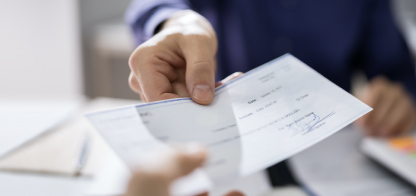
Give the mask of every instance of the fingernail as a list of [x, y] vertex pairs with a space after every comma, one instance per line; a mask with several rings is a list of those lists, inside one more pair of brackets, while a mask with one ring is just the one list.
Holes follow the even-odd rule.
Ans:
[[220, 81], [219, 81], [214, 85], [217, 87], [222, 85], [223, 83]]
[[196, 85], [193, 90], [193, 97], [200, 100], [209, 100], [213, 98], [213, 94], [211, 88], [207, 85], [198, 84], [200, 85]]

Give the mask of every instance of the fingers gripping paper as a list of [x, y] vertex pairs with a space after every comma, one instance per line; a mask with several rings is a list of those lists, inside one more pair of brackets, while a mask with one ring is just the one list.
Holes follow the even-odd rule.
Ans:
[[[133, 167], [143, 161], [157, 149], [169, 148], [167, 143], [190, 142], [199, 142], [205, 144], [209, 150], [209, 158], [204, 167], [174, 184], [171, 191], [177, 195], [191, 194], [216, 184], [222, 183], [234, 178], [247, 175], [264, 169], [305, 149], [331, 135], [368, 112], [372, 109], [322, 76], [306, 65], [291, 55], [287, 54], [246, 73], [241, 77], [216, 89], [214, 101], [208, 106], [198, 105], [189, 98], [174, 99], [121, 108], [89, 114], [87, 116], [94, 126], [103, 136], [117, 153], [129, 166]], [[190, 179], [192, 184], [180, 185]]]

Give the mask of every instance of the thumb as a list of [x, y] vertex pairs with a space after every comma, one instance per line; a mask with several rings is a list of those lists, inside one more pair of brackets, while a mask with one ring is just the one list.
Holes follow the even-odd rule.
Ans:
[[215, 58], [216, 50], [216, 43], [212, 44], [207, 41], [194, 40], [189, 43], [184, 51], [184, 56], [186, 60], [186, 84], [188, 92], [193, 101], [199, 104], [206, 105], [212, 102], [214, 97], [215, 83], [215, 76], [216, 62]]

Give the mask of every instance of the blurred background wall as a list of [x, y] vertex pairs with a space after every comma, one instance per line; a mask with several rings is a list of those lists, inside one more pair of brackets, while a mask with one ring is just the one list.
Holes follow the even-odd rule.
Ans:
[[[129, 56], [135, 47], [129, 28], [125, 25], [123, 19], [124, 13], [131, 0], [12, 0], [0, 0], [0, 22], [1, 26], [0, 37], [0, 98], [9, 97], [29, 98], [36, 97], [68, 97], [86, 96], [93, 98], [99, 96], [122, 98], [139, 99], [139, 96], [130, 90], [127, 81], [129, 73], [128, 62]], [[392, 0], [398, 21], [415, 55], [416, 53], [416, 0]]]
[[128, 63], [128, 58], [134, 48], [134, 42], [130, 34], [130, 29], [123, 23], [123, 15], [131, 0], [15, 0], [11, 1], [1, 0], [0, 13], [0, 22], [1, 26], [0, 35], [0, 98], [14, 98], [31, 99], [36, 97], [43, 98], [75, 98], [85, 95], [91, 97], [103, 96], [138, 99], [139, 97], [129, 89], [127, 81], [129, 72]]
[[79, 18], [77, 13], [78, 7], [77, 1], [69, 0], [38, 0], [34, 1], [28, 0], [1, 0], [0, 13], [0, 22], [1, 26], [0, 35], [0, 98], [8, 97], [15, 98], [44, 96], [51, 97], [70, 97], [80, 95], [83, 91], [83, 82], [81, 74], [79, 27], [78, 22]]
[[130, 90], [128, 84], [128, 77], [130, 72], [128, 66], [128, 59], [135, 46], [130, 30], [124, 23], [124, 13], [131, 0], [80, 0], [79, 3], [81, 32], [82, 36], [83, 60], [84, 68], [85, 94], [91, 97], [102, 96], [124, 98], [139, 99], [139, 96]]

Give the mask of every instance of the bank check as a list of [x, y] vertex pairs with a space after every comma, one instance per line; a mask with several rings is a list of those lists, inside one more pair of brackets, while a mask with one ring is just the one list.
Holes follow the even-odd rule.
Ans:
[[[331, 82], [290, 54], [287, 54], [246, 73], [242, 76], [216, 89], [214, 100], [210, 105], [204, 106], [196, 104], [189, 98], [174, 99], [120, 108], [88, 114], [87, 116], [94, 126], [108, 142], [119, 156], [131, 167], [137, 164], [156, 149], [168, 148], [168, 143], [197, 142], [207, 145], [209, 152], [209, 158], [203, 168], [184, 178], [182, 182], [191, 179], [195, 186], [200, 188], [226, 182], [231, 179], [247, 175], [262, 170], [299, 152], [322, 140], [346, 126], [372, 109], [348, 93]], [[171, 190], [177, 194], [182, 194], [190, 190], [185, 190], [179, 181]], [[192, 185], [186, 184], [188, 189]]]

